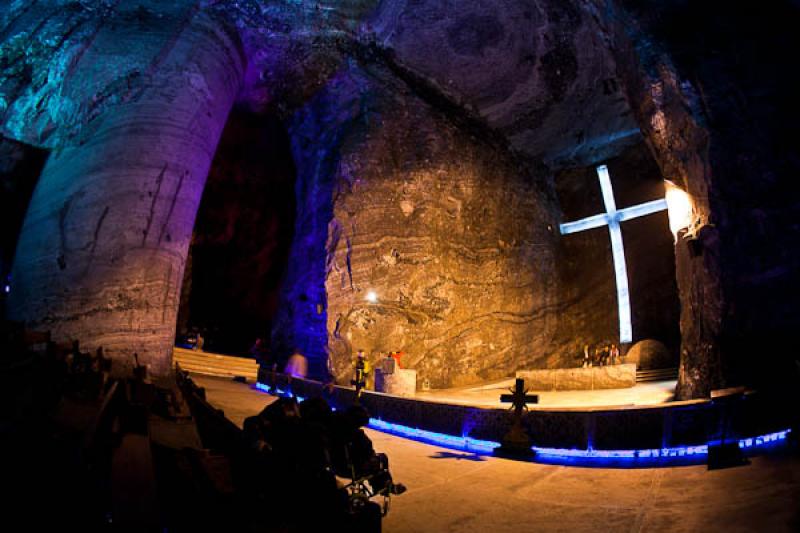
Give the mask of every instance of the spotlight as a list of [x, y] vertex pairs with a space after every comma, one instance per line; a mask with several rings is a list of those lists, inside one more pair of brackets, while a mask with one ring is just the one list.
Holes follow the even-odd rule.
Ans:
[[372, 303], [376, 303], [378, 301], [378, 297], [375, 291], [369, 290], [371, 291], [368, 291], [365, 298], [368, 302]]
[[9, 292], [10, 294], [11, 286], [8, 284], [6, 284], [4, 287], [4, 292], [8, 294]]
[[665, 198], [667, 203], [669, 222], [670, 229], [676, 241], [679, 231], [690, 226], [693, 219], [693, 208], [691, 198], [684, 190], [667, 180], [665, 180], [666, 192]]

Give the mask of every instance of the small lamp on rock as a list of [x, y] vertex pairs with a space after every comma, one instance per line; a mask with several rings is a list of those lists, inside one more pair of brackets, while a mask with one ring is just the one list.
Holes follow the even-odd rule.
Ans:
[[670, 181], [665, 180], [666, 193], [665, 197], [668, 210], [669, 225], [676, 242], [678, 233], [683, 229], [687, 228], [692, 224], [693, 216], [693, 207], [691, 197], [682, 189]]

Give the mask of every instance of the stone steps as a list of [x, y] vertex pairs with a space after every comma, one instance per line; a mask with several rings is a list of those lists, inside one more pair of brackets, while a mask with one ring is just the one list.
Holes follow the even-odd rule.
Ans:
[[678, 376], [678, 368], [667, 368], [665, 369], [637, 370], [636, 375], [636, 382], [639, 383], [646, 382], [665, 381], [676, 380]]
[[179, 364], [182, 369], [189, 372], [220, 377], [234, 377], [241, 376], [253, 381], [257, 380], [258, 364], [252, 359], [195, 351], [176, 347], [173, 351], [173, 364]]

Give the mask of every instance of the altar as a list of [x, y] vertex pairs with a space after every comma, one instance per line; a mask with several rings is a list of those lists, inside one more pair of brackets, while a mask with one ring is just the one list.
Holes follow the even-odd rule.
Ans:
[[515, 377], [524, 379], [526, 388], [537, 391], [589, 390], [604, 389], [630, 388], [636, 386], [636, 364], [620, 364], [616, 365], [595, 366], [583, 368], [542, 369], [517, 371]]
[[416, 370], [400, 368], [396, 360], [391, 358], [383, 359], [376, 367], [375, 372], [375, 391], [398, 396], [412, 397], [416, 394], [417, 374]]

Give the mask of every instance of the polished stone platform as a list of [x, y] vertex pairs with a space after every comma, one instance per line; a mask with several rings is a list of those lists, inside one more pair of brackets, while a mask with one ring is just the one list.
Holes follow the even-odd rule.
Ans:
[[635, 387], [636, 383], [636, 364], [621, 364], [576, 368], [544, 369], [516, 371], [516, 377], [525, 379], [526, 386], [532, 390], [543, 391], [615, 389]]
[[[643, 383], [639, 383], [632, 387], [615, 389], [577, 390], [563, 391], [543, 390], [531, 387], [526, 379], [524, 386], [539, 397], [538, 404], [529, 406], [533, 409], [572, 408], [582, 408], [612, 406], [643, 406], [664, 404], [673, 400], [676, 380]], [[434, 402], [484, 407], [507, 408], [507, 405], [500, 402], [500, 395], [508, 392], [514, 385], [514, 379], [504, 379], [478, 385], [446, 389], [440, 389], [416, 392], [414, 398]]]

